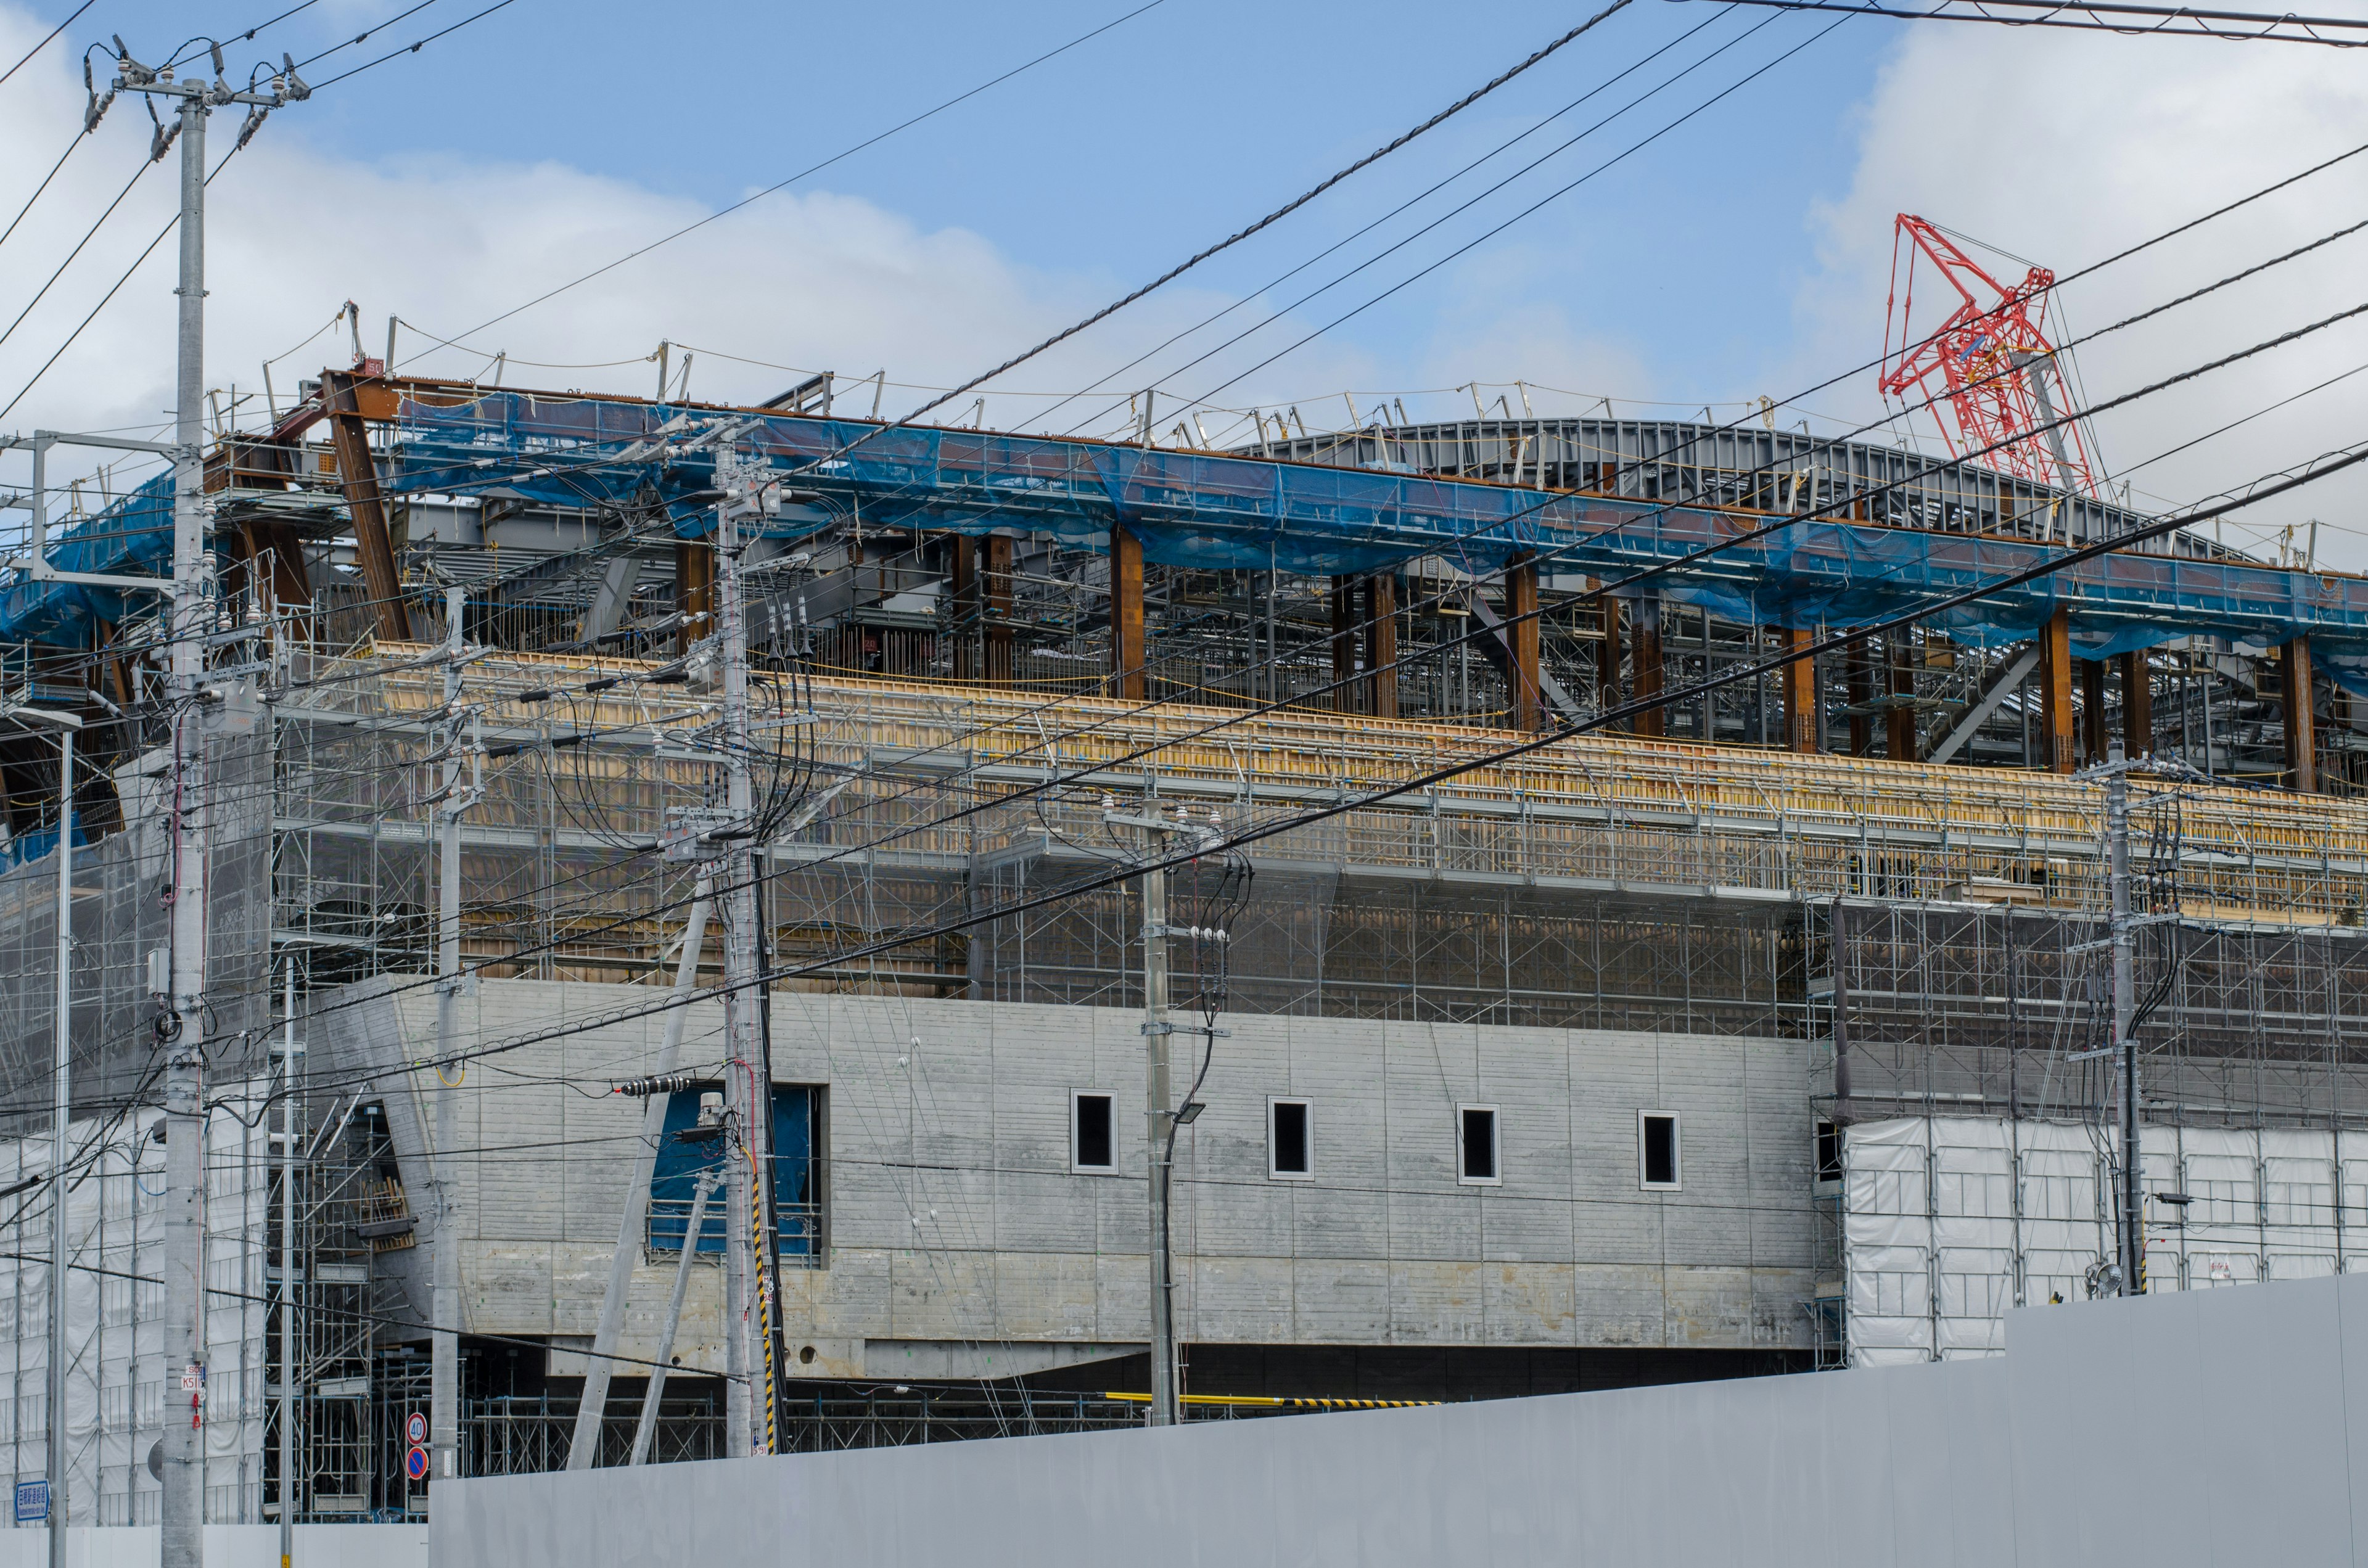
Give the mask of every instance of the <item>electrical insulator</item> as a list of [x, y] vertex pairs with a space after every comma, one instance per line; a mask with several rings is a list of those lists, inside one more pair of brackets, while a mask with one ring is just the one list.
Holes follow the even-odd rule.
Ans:
[[692, 1087], [695, 1081], [689, 1074], [677, 1074], [654, 1076], [629, 1081], [614, 1085], [612, 1093], [632, 1097], [645, 1097], [661, 1094], [686, 1093]]

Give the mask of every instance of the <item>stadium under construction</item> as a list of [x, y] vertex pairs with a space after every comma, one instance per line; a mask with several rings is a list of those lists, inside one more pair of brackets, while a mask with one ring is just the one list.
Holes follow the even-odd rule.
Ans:
[[[44, 1399], [43, 1220], [7, 1221], [9, 1451], [28, 1479], [60, 1418], [97, 1523], [154, 1522], [151, 1446], [175, 1405], [161, 1349], [155, 1027], [174, 818], [201, 822], [206, 853], [206, 1507], [220, 1521], [419, 1517], [413, 1412], [450, 1426], [462, 1474], [610, 1462], [724, 1454], [755, 1403], [765, 1445], [804, 1449], [1130, 1424], [1159, 1381], [1150, 1257], [1165, 1232], [1185, 1412], [1214, 1419], [1354, 1401], [1446, 1400], [1989, 1353], [2008, 1306], [2112, 1292], [2132, 1191], [2149, 1290], [2345, 1271], [2368, 1229], [2360, 1029], [2367, 1023], [2366, 580], [2232, 551], [2197, 529], [2044, 568], [2154, 521], [2089, 489], [1898, 447], [1745, 424], [1502, 416], [1312, 433], [1268, 415], [1247, 445], [1077, 439], [880, 423], [829, 376], [749, 408], [405, 379], [368, 359], [312, 381], [262, 428], [211, 433], [205, 696], [187, 715], [164, 703], [155, 574], [171, 561], [171, 477], [59, 504], [74, 438], [36, 437], [29, 554], [0, 599], [14, 705], [82, 719], [68, 823], [51, 733], [7, 733], [0, 1061], [12, 1085], [46, 1084], [65, 994], [75, 1100], [74, 1359], [63, 1414]], [[2112, 992], [2106, 762], [2160, 758], [2129, 778], [2143, 1181], [2126, 1181]], [[14, 1092], [0, 1184], [51, 1169], [45, 1096]], [[203, 752], [202, 797], [176, 798], [176, 747]], [[457, 1335], [456, 1381], [436, 1390], [430, 1331]]]

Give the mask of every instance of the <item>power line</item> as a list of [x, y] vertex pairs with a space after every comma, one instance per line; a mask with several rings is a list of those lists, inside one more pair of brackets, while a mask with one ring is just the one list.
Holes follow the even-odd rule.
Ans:
[[1151, 0], [1144, 5], [824, 159], [768, 187], [492, 318], [457, 335], [463, 339], [520, 313], [785, 188], [1076, 48], [1165, 3], [1161, 0]]
[[[418, 52], [428, 43], [438, 40], [513, 4], [516, 0], [496, 0], [494, 4], [450, 26], [324, 81], [313, 87], [318, 91], [406, 54]], [[414, 6], [414, 12], [425, 6]]]
[[[0, 406], [0, 418], [4, 418], [15, 408], [74, 342], [96, 317], [131, 278], [156, 247], [178, 225], [179, 216], [177, 211], [142, 251], [117, 282], [74, 330], [67, 338], [33, 376], [5, 406]], [[405, 47], [311, 87], [310, 92], [315, 92], [403, 54], [416, 52], [427, 43], [446, 36], [512, 4], [515, 0], [496, 0], [495, 4], [441, 30]], [[242, 137], [206, 176], [206, 183], [210, 186], [213, 178], [245, 144], [245, 137]], [[148, 165], [144, 165], [132, 176], [135, 182]], [[0, 342], [5, 342], [7, 333], [0, 333]], [[108, 212], [112, 213], [114, 207], [111, 203]], [[86, 234], [83, 244], [86, 244], [90, 236]], [[78, 244], [75, 255], [83, 247]], [[104, 222], [106, 214], [102, 214], [100, 222]], [[45, 293], [49, 285], [45, 284], [42, 290]], [[117, 203], [123, 199], [120, 193]], [[14, 323], [8, 331], [13, 332]], [[18, 323], [24, 318], [20, 313]], [[293, 15], [292, 11], [282, 15]], [[257, 122], [250, 120], [250, 126]], [[96, 233], [97, 224], [91, 232]], [[37, 294], [35, 303], [40, 297]], [[51, 282], [56, 281], [53, 274]], [[130, 187], [127, 184], [126, 194]]]
[[[1149, 863], [1171, 869], [1447, 781], [1780, 668], [2049, 576], [2078, 564], [2302, 487], [2368, 460], [2368, 445], [2288, 477], [2264, 476], [2236, 499], [2160, 518], [1884, 620], [1847, 631], [1605, 711], [1591, 720], [1476, 754], [1371, 792], [1284, 815], [1161, 860], [1135, 862], [1045, 892], [792, 964], [772, 967], [745, 984], [763, 985], [889, 952], [1093, 892], [1133, 879]], [[371, 1084], [391, 1073], [461, 1064], [547, 1040], [717, 998], [730, 986], [717, 984], [648, 1005], [625, 1007], [589, 1019], [396, 1069], [366, 1069], [329, 1083]], [[387, 992], [307, 1010], [307, 1019], [386, 995]], [[2368, 312], [2366, 303], [2333, 320]]]
[[0, 344], [4, 344], [32, 311], [127, 197], [132, 187], [157, 162], [162, 151], [160, 146], [156, 154], [143, 160], [131, 176], [19, 313], [0, 335]]
[[[1622, 585], [1609, 585], [1579, 597], [1577, 603], [1601, 597], [1618, 586], [1650, 580], [1721, 551], [1730, 550], [1782, 529], [1902, 486], [1919, 475], [1907, 474], [1861, 494], [1840, 498], [1806, 514], [1786, 515], [1760, 527], [1703, 547], [1687, 554], [1646, 569], [1623, 580]], [[2099, 405], [2100, 410], [2125, 405], [2196, 378], [2367, 312], [2368, 303], [2363, 303], [2231, 354], [2177, 373]], [[813, 864], [823, 864], [870, 849], [914, 833], [936, 827], [991, 807], [1008, 807], [1013, 801], [1038, 795], [1076, 781], [1082, 774], [1025, 786], [1019, 790], [991, 801], [962, 807], [923, 823], [910, 824], [857, 846], [846, 846]], [[1303, 703], [1309, 695], [1322, 695], [1320, 690], [1315, 693], [1299, 693], [1292, 700], [1278, 700], [1200, 726], [1181, 735], [1167, 735], [1117, 759], [1102, 758], [1092, 765], [1095, 771], [1130, 762], [1148, 754], [1286, 708]], [[661, 911], [643, 911], [587, 933], [575, 933], [575, 939], [643, 919]], [[1442, 646], [1495, 635], [1489, 628], [1474, 628]], [[1328, 689], [1334, 689], [1368, 677], [1376, 672], [1366, 671], [1336, 680]], [[1911, 613], [1911, 619], [1927, 616], [1947, 607], [1947, 600], [1939, 605], [1927, 605]], [[524, 954], [515, 953], [485, 962], [512, 963]], [[1559, 500], [1559, 496], [1546, 496], [1532, 510], [1541, 510]], [[2122, 542], [2134, 542], [2151, 534], [2115, 536]], [[615, 677], [600, 677], [596, 684], [606, 687], [619, 684]], [[2175, 520], [2158, 531], [2171, 531], [2189, 523]], [[572, 744], [580, 744], [581, 735], [561, 738]], [[643, 725], [620, 726], [620, 730], [637, 730]], [[2206, 290], [2198, 290], [2184, 298], [2191, 299]], [[2236, 276], [2247, 276], [2259, 268], [2253, 268]], [[2148, 311], [2134, 320], [2156, 312]], [[1691, 690], [1678, 695], [1695, 695]], [[844, 961], [844, 955], [832, 961]], [[2100, 332], [2115, 330], [2110, 326]], [[2064, 418], [2078, 416], [2067, 414]], [[905, 945], [904, 939], [894, 945]], [[1530, 613], [1543, 614], [1543, 609]], [[2316, 247], [2305, 246], [2304, 251]]]
[[1196, 404], [1247, 378], [1400, 291], [1515, 225], [1593, 177], [1657, 141], [1829, 35], [1850, 18], [1844, 17], [1833, 22], [1581, 176], [1554, 191], [1403, 279], [1252, 366], [1221, 382], [1194, 401]]
[[1905, 19], [1976, 22], [2017, 28], [2037, 27], [2110, 32], [2124, 36], [2192, 37], [2244, 41], [2280, 41], [2355, 49], [2368, 43], [2368, 22], [2358, 18], [2267, 14], [2123, 4], [2081, 3], [2078, 0], [1941, 0], [1926, 10], [1849, 0], [1735, 0], [1741, 3], [1788, 10], [1830, 12]]
[[987, 371], [928, 402], [880, 430], [897, 428], [1003, 374], [1099, 323], [1211, 258], [1269, 227], [1356, 174], [1416, 140], [1551, 56], [1629, 5], [1632, 0], [1613, 0], [1612, 4], [1427, 119], [1327, 176], [1289, 201], [1132, 291]]
[[[2167, 236], [2157, 236], [2156, 241], [2142, 242], [2141, 245], [2133, 247], [2120, 254], [2123, 256], [2134, 254], [2136, 250], [2144, 248], [2145, 244], [2149, 244], [2157, 242], [2160, 239]], [[1544, 497], [1541, 502], [1539, 506], [1543, 506], [1550, 505], [1561, 498], [1554, 496]], [[2175, 233], [2182, 232], [2185, 228], [2192, 227], [2194, 222], [2200, 222], [2205, 221], [2205, 219], [2198, 219], [2192, 221], [2190, 224], [2181, 225], [2180, 229], [2170, 232]], [[651, 914], [661, 913], [663, 911], [647, 911], [632, 918], [647, 918]], [[2225, 212], [2243, 204], [2242, 199], [2238, 202], [2230, 204], [2229, 207], [2218, 210]], [[2341, 161], [2340, 159], [2329, 160], [2326, 163], [2315, 167], [2320, 168], [2330, 166], [2333, 163]], [[2288, 336], [2298, 335], [2300, 332], [2305, 332], [2317, 329], [2314, 326], [2298, 330], [2297, 334], [2288, 335]], [[1235, 719], [1223, 722], [1237, 722], [1241, 721], [1241, 718], [1247, 718], [1254, 715], [1244, 715]], [[1054, 780], [1049, 782], [1044, 788], [1048, 788], [1055, 786], [1064, 781], [1060, 780]], [[2280, 182], [2279, 186], [2274, 186], [2269, 188], [2273, 189], [2278, 188], [2286, 184], [2291, 183], [2291, 180]], [[2212, 368], [2210, 367], [2203, 367], [2195, 371], [2189, 373], [2192, 374], [2202, 373], [2202, 369]], [[2131, 396], [2144, 395], [2146, 389], [2141, 389], [2141, 392], [2133, 394]], [[2305, 176], [2303, 175], [2298, 175], [2291, 177], [2293, 179], [2297, 179]], [[2256, 198], [2242, 199], [2246, 200], [2253, 199], [2257, 199], [2259, 195], [2264, 193], [2256, 193]], [[2248, 352], [2259, 352], [2259, 347], [2257, 349], [2246, 351]], [[2223, 361], [2216, 361], [2215, 364], [2228, 362], [2225, 360]], [[2305, 175], [2316, 170], [2311, 171], [2304, 171]], [[518, 955], [511, 955], [513, 960]], [[2099, 266], [2106, 265], [2106, 263], [2100, 263]], [[2317, 324], [2323, 325], [2328, 324], [2322, 323]], [[2117, 257], [2108, 259], [2108, 260], [2118, 259]], [[1789, 519], [1786, 521], [1794, 520], [1800, 520], [1798, 519]], [[2276, 341], [2283, 341], [2286, 339], [2281, 339]], [[2344, 154], [2344, 156], [2349, 156], [2351, 154]], [[575, 934], [580, 937], [582, 933]], [[2206, 214], [2207, 218], [2212, 215]], [[2112, 330], [2110, 328], [2102, 330]], [[2333, 319], [2342, 319], [2340, 318], [2330, 318]], [[2248, 270], [2258, 270], [2257, 268]], [[1032, 790], [1029, 792], [1034, 792]], [[1781, 524], [1779, 526], [1785, 526]]]
[[95, 0], [84, 0], [83, 4], [55, 27], [4, 73], [0, 73], [0, 84], [4, 84], [77, 18], [90, 8]]

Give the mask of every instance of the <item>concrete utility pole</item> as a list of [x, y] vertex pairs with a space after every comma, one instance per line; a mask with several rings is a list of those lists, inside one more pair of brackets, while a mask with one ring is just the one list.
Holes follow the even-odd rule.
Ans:
[[[727, 1147], [727, 1453], [773, 1452], [774, 1397], [768, 1283], [763, 1262], [770, 1198], [761, 1174], [770, 1168], [770, 1096], [762, 1046], [757, 951], [756, 829], [739, 522], [760, 515], [778, 492], [755, 475], [737, 477], [727, 439], [717, 452], [717, 478], [724, 493], [716, 513], [716, 632], [721, 668], [728, 826], [721, 867], [724, 936], [727, 1115], [740, 1151]], [[754, 1381], [762, 1377], [761, 1400]]]
[[[1175, 1426], [1180, 1418], [1177, 1397], [1171, 1251], [1168, 1228], [1171, 1166], [1167, 1143], [1172, 1103], [1166, 873], [1156, 863], [1147, 868], [1142, 879], [1144, 936], [1146, 1145], [1150, 1268], [1150, 1425]], [[1146, 856], [1156, 862], [1165, 847], [1160, 832], [1147, 828], [1143, 832]]]
[[438, 1214], [431, 1293], [431, 1512], [435, 1482], [457, 1477], [460, 1420], [459, 1335], [461, 1306], [456, 1160], [458, 1106], [449, 1067], [459, 1048], [461, 998], [475, 989], [462, 971], [461, 952], [461, 821], [478, 791], [462, 788], [463, 725], [461, 710], [464, 646], [465, 590], [455, 583], [445, 587], [446, 655], [441, 742], [446, 759], [436, 813], [439, 832], [438, 992], [438, 1052], [435, 1121]]
[[[1168, 834], [1194, 832], [1179, 805], [1175, 820], [1160, 818], [1155, 802], [1142, 814], [1118, 812], [1113, 799], [1105, 796], [1102, 819], [1109, 824], [1139, 828], [1146, 863], [1141, 878], [1144, 979], [1145, 1105], [1150, 1289], [1150, 1400], [1146, 1421], [1153, 1426], [1171, 1426], [1179, 1421], [1169, 1217], [1174, 1128], [1198, 1115], [1199, 1106], [1173, 1107], [1170, 1040], [1178, 1032], [1225, 1036], [1225, 1029], [1177, 1024], [1168, 1017], [1168, 938], [1193, 934], [1167, 925], [1167, 875], [1162, 864]], [[1205, 844], [1216, 836], [1212, 830], [1201, 835]]]
[[295, 1205], [296, 1145], [300, 1135], [298, 1085], [301, 1051], [296, 1025], [296, 963], [292, 956], [286, 964], [283, 996], [281, 1199], [279, 1220], [280, 1286], [279, 1346], [280, 1373], [279, 1450], [279, 1542], [281, 1568], [291, 1568], [296, 1494], [295, 1390], [299, 1373], [297, 1365]]
[[2127, 779], [2129, 767], [2119, 741], [2112, 742], [2105, 774], [2107, 841], [2111, 908], [2112, 1046], [2117, 1053], [2121, 1072], [2123, 1189], [2119, 1244], [2122, 1295], [2143, 1293], [2143, 1226], [2137, 1046], [2135, 1035], [2134, 931], [2131, 909]]
[[181, 152], [173, 573], [168, 642], [173, 767], [166, 821], [170, 864], [169, 978], [155, 1028], [156, 1046], [165, 1053], [166, 1195], [164, 1209], [164, 1358], [188, 1399], [188, 1422], [179, 1421], [170, 1398], [162, 1447], [161, 1568], [192, 1568], [202, 1562], [204, 1385], [202, 1082], [207, 949], [206, 783], [199, 717], [211, 595], [202, 473], [205, 132], [211, 108], [237, 103], [251, 107], [240, 141], [251, 137], [266, 112], [310, 94], [290, 65], [268, 95], [233, 90], [218, 46], [211, 50], [216, 80], [174, 81], [170, 68], [150, 69], [121, 51], [112, 89], [177, 100], [176, 130], [159, 132], [151, 155], [160, 159], [176, 134]]
[[49, 1276], [46, 1466], [48, 1491], [48, 1556], [50, 1568], [66, 1568], [66, 1513], [68, 1449], [64, 1413], [69, 1351], [66, 1317], [71, 1244], [66, 1172], [70, 1157], [72, 963], [72, 843], [74, 827], [74, 737], [82, 722], [67, 712], [18, 709], [12, 716], [50, 722], [61, 726], [61, 797], [56, 897], [57, 937], [53, 1031], [53, 1151], [51, 1180], [51, 1256]]

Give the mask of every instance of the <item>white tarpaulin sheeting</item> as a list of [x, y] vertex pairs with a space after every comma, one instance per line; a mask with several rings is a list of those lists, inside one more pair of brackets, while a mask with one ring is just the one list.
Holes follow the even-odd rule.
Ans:
[[[163, 1247], [164, 1144], [149, 1136], [164, 1113], [145, 1108], [121, 1118], [72, 1124], [68, 1216], [74, 1267], [68, 1277], [68, 1483], [64, 1515], [73, 1525], [152, 1525], [159, 1522], [159, 1488], [145, 1462], [167, 1419], [189, 1420], [189, 1402], [164, 1353]], [[207, 1129], [205, 1200], [208, 1361], [205, 1390], [206, 1518], [217, 1523], [260, 1523], [264, 1434], [265, 1229], [268, 1220], [267, 1141], [260, 1104], [229, 1099], [211, 1113]], [[18, 1482], [46, 1475], [50, 1189], [46, 1185], [1, 1208], [0, 1303], [0, 1451]], [[46, 1137], [0, 1141], [0, 1186], [50, 1171], [54, 1149]], [[90, 1159], [95, 1137], [105, 1145]]]
[[[2086, 1300], [2093, 1269], [2114, 1259], [2119, 1131], [2074, 1124], [1975, 1118], [1914, 1118], [1853, 1124], [1845, 1131], [1842, 1213], [1846, 1340], [1851, 1365], [1872, 1366], [1996, 1354], [2003, 1347], [2003, 1315], [2010, 1307]], [[2147, 1290], [2165, 1291], [2331, 1275], [2359, 1267], [2368, 1250], [2368, 1140], [2311, 1131], [2146, 1126], [2141, 1134]]]

